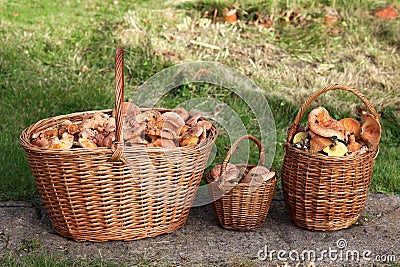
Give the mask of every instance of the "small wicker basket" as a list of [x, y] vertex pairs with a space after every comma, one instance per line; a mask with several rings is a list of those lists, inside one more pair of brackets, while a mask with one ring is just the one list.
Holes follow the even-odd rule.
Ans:
[[[134, 240], [172, 232], [186, 224], [189, 211], [202, 177], [213, 144], [217, 136], [216, 127], [212, 127], [206, 139], [196, 146], [174, 148], [170, 149], [155, 147], [147, 148], [143, 146], [124, 147], [122, 143], [122, 121], [121, 110], [124, 96], [123, 51], [119, 47], [116, 54], [116, 104], [116, 142], [113, 148], [98, 148], [94, 149], [76, 148], [65, 150], [43, 149], [30, 144], [32, 134], [60, 124], [67, 119], [73, 122], [81, 120], [83, 115], [97, 111], [82, 112], [45, 119], [33, 124], [22, 132], [20, 142], [25, 152], [39, 192], [55, 231], [65, 237], [80, 241]], [[111, 109], [101, 111], [111, 115]], [[157, 108], [161, 113], [167, 110]]]
[[334, 84], [326, 87], [313, 93], [306, 101], [300, 109], [293, 124], [289, 128], [286, 142], [284, 147], [285, 152], [282, 170], [282, 180], [285, 203], [290, 216], [296, 225], [311, 230], [321, 230], [326, 231], [347, 228], [356, 222], [365, 204], [373, 171], [374, 161], [378, 153], [378, 148], [363, 154], [340, 157], [332, 157], [317, 153], [312, 154], [294, 147], [290, 145], [302, 118], [309, 105], [320, 95], [331, 90], [344, 90], [352, 93], [362, 100], [374, 117], [379, 118], [378, 114], [365, 97], [356, 89], [344, 85]]
[[[246, 231], [260, 228], [265, 222], [273, 197], [277, 180], [277, 173], [271, 179], [264, 181], [255, 189], [250, 186], [246, 183], [240, 183], [236, 185], [228, 192], [221, 188], [219, 181], [213, 178], [210, 170], [206, 174], [206, 181], [209, 186], [209, 192], [212, 199], [215, 213], [219, 222], [223, 228], [241, 231]], [[231, 156], [235, 151], [239, 144], [243, 140], [248, 139], [256, 143], [259, 149], [259, 161], [261, 166], [265, 166], [265, 154], [264, 149], [260, 141], [251, 135], [247, 135], [239, 138], [232, 146], [228, 152], [226, 157], [221, 166], [221, 175], [225, 172]], [[257, 165], [236, 164], [237, 167], [244, 168], [248, 171]]]

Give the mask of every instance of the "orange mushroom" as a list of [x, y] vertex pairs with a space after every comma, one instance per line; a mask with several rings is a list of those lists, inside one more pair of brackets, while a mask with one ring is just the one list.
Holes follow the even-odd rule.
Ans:
[[180, 115], [183, 119], [185, 122], [189, 117], [190, 115], [185, 109], [181, 108], [176, 108], [171, 111], [174, 112]]
[[373, 115], [366, 112], [362, 112], [362, 116], [361, 120], [362, 124], [361, 129], [361, 139], [365, 141], [365, 142], [369, 147], [371, 149], [375, 149], [379, 144], [382, 130], [378, 119], [373, 116]]
[[310, 150], [309, 148], [310, 153], [315, 153], [320, 151], [330, 146], [335, 144], [335, 142], [329, 138], [320, 136], [313, 134], [310, 141]]
[[359, 123], [354, 119], [350, 118], [345, 118], [339, 121], [344, 127], [345, 131], [347, 135], [354, 134], [355, 138], [355, 140], [360, 140], [361, 136], [361, 127]]
[[357, 142], [356, 143], [356, 139], [355, 134], [350, 134], [348, 138], [348, 142], [347, 147], [349, 152], [353, 153], [360, 150], [361, 148], [361, 144]]
[[326, 109], [322, 107], [317, 107], [319, 108], [314, 109], [309, 113], [308, 118], [308, 123], [310, 130], [317, 134], [321, 136], [330, 138], [335, 137], [341, 140], [345, 140], [345, 133], [344, 135], [345, 130], [343, 125], [338, 121], [330, 117], [329, 113]]
[[92, 140], [87, 138], [82, 137], [78, 139], [78, 143], [80, 147], [85, 148], [95, 148], [97, 147], [96, 143]]
[[178, 114], [174, 112], [165, 112], [159, 117], [158, 117], [156, 125], [160, 128], [168, 128], [172, 130], [177, 134], [179, 133], [181, 129], [185, 124], [185, 122], [183, 118]]
[[194, 135], [187, 135], [181, 138], [179, 144], [180, 142], [180, 146], [192, 146], [197, 145], [200, 139], [200, 138]]
[[221, 169], [222, 165], [220, 164], [216, 165], [211, 171], [211, 175], [215, 180], [219, 178], [221, 179], [221, 182], [236, 184], [238, 183], [241, 177], [240, 172], [240, 170], [234, 164], [228, 163], [225, 171], [221, 176]]
[[186, 125], [193, 126], [191, 125], [196, 124], [201, 117], [202, 115], [200, 113], [196, 113], [194, 114], [187, 120], [186, 121]]
[[74, 136], [70, 134], [64, 132], [61, 139], [56, 138], [58, 137], [54, 137], [50, 140], [50, 144], [48, 148], [53, 149], [58, 149], [67, 150], [73, 147]]
[[270, 179], [275, 175], [275, 171], [271, 171], [267, 168], [263, 166], [256, 166], [249, 170], [249, 171], [240, 181], [240, 183], [248, 183], [254, 186], [260, 185], [261, 183]]

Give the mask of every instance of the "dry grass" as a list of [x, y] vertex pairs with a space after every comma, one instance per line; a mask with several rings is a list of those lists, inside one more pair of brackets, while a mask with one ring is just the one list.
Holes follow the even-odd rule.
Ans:
[[[320, 40], [317, 35], [330, 30], [331, 26], [323, 24], [320, 17], [310, 19], [307, 31], [311, 32], [307, 40], [293, 38], [293, 42], [283, 33], [278, 33], [287, 30], [280, 25], [267, 28], [249, 25], [244, 21], [239, 21], [233, 25], [221, 22], [214, 23], [211, 18], [202, 18], [201, 12], [172, 9], [164, 10], [147, 10], [146, 14], [126, 17], [128, 24], [135, 20], [137, 25], [144, 24], [141, 35], [145, 34], [151, 41], [154, 50], [169, 50], [176, 56], [169, 57], [175, 62], [202, 61], [217, 61], [235, 67], [256, 81], [258, 85], [270, 95], [277, 96], [294, 103], [301, 101], [313, 91], [331, 83], [343, 83], [359, 88], [378, 110], [400, 106], [400, 74], [397, 70], [399, 66], [400, 58], [398, 49], [368, 35], [354, 36], [350, 25], [337, 27], [344, 32], [337, 36], [322, 36], [328, 40]], [[328, 101], [333, 105], [345, 105], [348, 112], [355, 109], [352, 105], [347, 109], [348, 101], [335, 97], [328, 97]], [[147, 29], [142, 20], [146, 16], [152, 25]], [[375, 31], [379, 30], [381, 22], [377, 22]], [[304, 34], [301, 29], [297, 28], [298, 34]], [[131, 31], [137, 31], [134, 26]], [[130, 39], [125, 36], [122, 40]], [[280, 19], [276, 18], [276, 25]], [[302, 27], [295, 24], [293, 27]], [[307, 50], [307, 41], [310, 46]], [[295, 49], [298, 43], [299, 49]]]

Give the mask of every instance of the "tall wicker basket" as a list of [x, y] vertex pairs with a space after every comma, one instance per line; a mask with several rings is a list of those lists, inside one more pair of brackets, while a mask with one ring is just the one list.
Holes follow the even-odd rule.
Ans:
[[[242, 231], [254, 230], [261, 227], [265, 223], [275, 190], [277, 179], [276, 171], [274, 176], [270, 179], [261, 183], [254, 191], [247, 183], [240, 183], [236, 185], [228, 192], [221, 188], [218, 180], [214, 180], [209, 170], [206, 174], [206, 181], [209, 185], [209, 190], [213, 203], [215, 213], [218, 220], [222, 227], [233, 230]], [[251, 135], [247, 135], [239, 138], [232, 146], [228, 152], [226, 157], [221, 166], [221, 175], [225, 172], [230, 158], [235, 151], [241, 141], [248, 139], [256, 143], [259, 149], [259, 161], [261, 166], [265, 166], [265, 154], [264, 149], [260, 141]], [[249, 170], [258, 165], [235, 164], [237, 167]]]
[[282, 170], [282, 180], [285, 203], [289, 214], [296, 225], [307, 229], [328, 231], [346, 228], [356, 222], [365, 204], [373, 171], [374, 161], [378, 153], [378, 149], [359, 155], [340, 157], [332, 157], [317, 153], [313, 154], [296, 148], [290, 145], [295, 133], [308, 106], [320, 95], [331, 90], [344, 90], [352, 93], [362, 100], [371, 113], [377, 118], [379, 117], [376, 111], [365, 97], [356, 89], [344, 85], [334, 84], [317, 91], [310, 96], [299, 110], [294, 122], [290, 127], [285, 145], [285, 152]]
[[[116, 143], [112, 149], [104, 148], [89, 149], [75, 148], [66, 151], [43, 149], [34, 146], [29, 142], [32, 134], [61, 123], [67, 119], [73, 122], [81, 120], [83, 115], [96, 111], [82, 112], [45, 119], [33, 124], [22, 132], [20, 142], [25, 152], [39, 192], [55, 231], [65, 237], [80, 241], [134, 240], [172, 232], [183, 226], [186, 222], [191, 205], [200, 182], [213, 144], [217, 136], [217, 129], [213, 126], [206, 139], [196, 146], [169, 149], [156, 147], [148, 148], [140, 146], [126, 147], [122, 144], [122, 121], [121, 110], [124, 96], [123, 53], [122, 49], [118, 47], [116, 57]], [[111, 114], [111, 109], [102, 111]]]

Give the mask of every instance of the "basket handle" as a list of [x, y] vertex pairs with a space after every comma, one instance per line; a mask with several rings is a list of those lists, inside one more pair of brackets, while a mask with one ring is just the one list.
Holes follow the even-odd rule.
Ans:
[[295, 133], [300, 124], [300, 122], [306, 110], [311, 103], [312, 102], [319, 96], [324, 93], [328, 91], [334, 90], [338, 90], [336, 89], [347, 91], [352, 93], [362, 100], [363, 102], [370, 111], [375, 118], [379, 119], [379, 115], [375, 109], [361, 92], [354, 88], [341, 84], [333, 84], [325, 87], [315, 92], [308, 98], [300, 109], [297, 115], [293, 124], [289, 127], [287, 140], [288, 144], [292, 140]]
[[261, 166], [265, 166], [265, 152], [264, 148], [261, 143], [258, 139], [251, 135], [247, 135], [241, 137], [236, 140], [229, 150], [226, 156], [226, 157], [222, 163], [221, 168], [221, 175], [226, 171], [227, 165], [232, 155], [236, 150], [240, 142], [246, 139], [248, 139], [256, 143], [258, 147], [259, 153], [259, 161]]
[[114, 144], [111, 149], [112, 149], [113, 154], [110, 159], [111, 162], [120, 161], [127, 165], [127, 162], [123, 153], [123, 143], [122, 145], [123, 137], [123, 124], [122, 107], [124, 100], [124, 52], [122, 47], [118, 46], [116, 50], [115, 61], [115, 109], [116, 131], [116, 139]]

